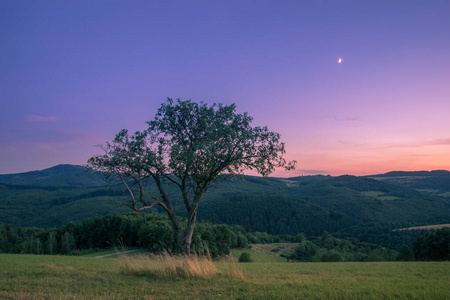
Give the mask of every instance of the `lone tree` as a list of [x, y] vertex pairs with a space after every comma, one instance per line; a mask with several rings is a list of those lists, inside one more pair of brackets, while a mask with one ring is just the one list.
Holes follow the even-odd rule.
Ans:
[[[241, 173], [246, 169], [253, 170], [266, 177], [274, 171], [276, 167], [283, 167], [289, 170], [295, 168], [296, 161], [287, 163], [283, 157], [285, 150], [284, 143], [280, 143], [280, 134], [270, 131], [265, 127], [254, 127], [250, 125], [252, 118], [247, 113], [237, 114], [235, 104], [227, 106], [220, 104], [209, 105], [190, 101], [173, 100], [169, 98], [159, 109], [153, 121], [149, 121], [147, 130], [130, 135], [127, 130], [120, 131], [112, 142], [100, 147], [105, 154], [94, 156], [88, 160], [87, 167], [104, 175], [108, 178], [118, 178], [125, 186], [131, 197], [129, 203], [124, 204], [136, 212], [158, 206], [165, 210], [182, 245], [183, 254], [189, 255], [192, 236], [196, 221], [199, 203], [210, 186], [220, 178], [228, 178]], [[187, 226], [182, 226], [177, 218], [172, 204], [174, 199], [168, 196], [167, 183], [179, 188], [188, 215]], [[147, 195], [144, 191], [144, 186], [150, 181], [154, 181], [158, 190], [157, 195]]]

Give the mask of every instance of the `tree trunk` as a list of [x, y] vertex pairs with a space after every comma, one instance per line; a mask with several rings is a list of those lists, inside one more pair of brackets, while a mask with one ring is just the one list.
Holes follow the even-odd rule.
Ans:
[[186, 236], [182, 242], [182, 251], [183, 255], [188, 256], [190, 256], [190, 248], [191, 242], [190, 238], [189, 241]]
[[190, 255], [190, 249], [193, 232], [194, 226], [189, 227], [188, 225], [188, 228], [180, 234], [181, 233], [178, 234], [182, 247], [182, 254], [188, 256]]
[[190, 254], [190, 247], [194, 229], [196, 221], [196, 217], [197, 209], [194, 209], [190, 214], [188, 221], [187, 227], [183, 234], [182, 238], [180, 239], [182, 246], [182, 251], [183, 255], [185, 255], [189, 256]]

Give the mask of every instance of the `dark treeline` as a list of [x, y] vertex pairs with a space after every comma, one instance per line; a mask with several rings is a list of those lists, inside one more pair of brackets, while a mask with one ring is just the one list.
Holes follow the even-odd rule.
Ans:
[[[405, 244], [399, 247], [399, 252], [382, 246], [378, 244], [361, 241], [356, 238], [350, 238], [340, 239], [332, 236], [325, 231], [321, 237], [309, 237], [301, 240], [292, 255], [287, 258], [299, 261], [321, 261], [325, 262], [336, 261], [390, 261], [394, 260], [401, 261], [443, 261], [450, 260], [450, 228], [443, 228], [438, 230], [418, 231], [411, 230], [399, 231], [393, 232], [396, 234], [404, 234], [407, 240], [415, 236], [417, 237], [413, 243], [413, 249]], [[381, 235], [378, 239], [383, 238]]]
[[397, 222], [393, 222], [391, 223], [374, 223], [362, 224], [350, 227], [335, 233], [333, 235], [340, 238], [353, 237], [363, 242], [377, 244], [387, 248], [399, 251], [403, 245], [407, 245], [410, 248], [412, 248], [417, 238], [427, 233], [430, 230], [397, 230], [400, 228], [414, 226], [414, 224], [404, 224]]
[[[132, 213], [125, 215], [114, 214], [103, 217], [88, 218], [78, 223], [71, 222], [58, 228], [34, 228], [16, 227], [0, 223], [0, 252], [12, 253], [80, 255], [101, 249], [120, 248], [124, 247], [145, 249], [157, 253], [163, 251], [176, 254], [182, 251], [176, 234], [166, 216], [157, 213], [147, 214]], [[449, 260], [450, 229], [446, 228], [440, 230], [424, 232], [405, 231], [409, 239], [416, 235], [411, 247], [405, 243], [399, 253], [374, 243], [359, 240], [353, 237], [337, 238], [324, 231], [321, 237], [312, 237], [305, 238], [302, 234], [292, 235], [273, 235], [263, 232], [246, 232], [242, 226], [234, 225], [217, 225], [203, 220], [196, 225], [191, 245], [193, 253], [202, 254], [209, 253], [212, 257], [216, 257], [229, 254], [231, 248], [247, 248], [249, 244], [264, 243], [262, 244], [289, 242], [298, 244], [294, 252], [287, 258], [296, 261], [369, 261], [400, 260]], [[387, 226], [375, 227], [369, 236], [375, 235], [377, 231], [385, 231]], [[406, 234], [402, 231], [397, 234]]]
[[437, 230], [428, 232], [424, 235], [418, 238], [414, 243], [414, 255], [417, 260], [428, 260], [433, 261], [446, 260], [450, 260], [450, 228], [444, 228]]
[[[166, 216], [154, 213], [150, 214], [142, 214], [133, 213], [126, 215], [115, 214], [103, 217], [88, 218], [79, 223], [71, 222], [58, 228], [22, 228], [0, 223], [0, 252], [15, 253], [50, 254], [70, 254], [75, 255], [89, 252], [95, 249], [107, 249], [115, 247], [123, 247], [144, 248], [153, 252], [167, 251], [171, 253], [180, 253], [181, 249], [178, 238]], [[216, 225], [206, 221], [202, 221], [196, 226], [192, 241], [192, 251], [199, 254], [207, 252], [213, 257], [229, 254], [231, 248], [245, 248], [250, 243], [269, 243], [285, 241], [295, 241], [295, 237], [287, 236], [273, 236], [266, 233], [248, 233], [241, 226], [233, 225]]]
[[309, 237], [300, 241], [293, 254], [286, 258], [296, 261], [315, 262], [330, 262], [353, 261], [392, 261], [396, 259], [398, 252], [393, 250], [388, 249], [379, 245], [360, 241], [354, 238], [339, 239], [330, 235], [329, 233], [324, 232], [321, 237]]
[[116, 189], [99, 189], [101, 190], [96, 190], [91, 192], [80, 194], [80, 195], [64, 197], [60, 197], [56, 199], [52, 200], [52, 205], [60, 205], [64, 204], [83, 199], [87, 199], [96, 197], [107, 196], [109, 197], [118, 196], [124, 195], [126, 193], [122, 190]]

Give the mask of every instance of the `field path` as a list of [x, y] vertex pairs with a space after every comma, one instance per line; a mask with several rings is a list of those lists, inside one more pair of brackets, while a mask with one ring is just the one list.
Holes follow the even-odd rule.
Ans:
[[117, 255], [128, 253], [139, 251], [142, 251], [138, 249], [134, 249], [136, 250], [130, 250], [122, 252], [118, 252], [110, 254], [102, 255], [93, 257], [96, 258], [101, 258]]
[[412, 230], [426, 230], [439, 229], [447, 227], [450, 227], [450, 224], [440, 224], [438, 225], [433, 225], [421, 226], [413, 227], [403, 228], [392, 230], [395, 231]]

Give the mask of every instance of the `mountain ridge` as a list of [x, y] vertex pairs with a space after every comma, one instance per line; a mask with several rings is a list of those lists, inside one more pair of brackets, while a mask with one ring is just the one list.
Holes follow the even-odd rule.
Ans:
[[0, 175], [0, 183], [17, 185], [40, 186], [87, 186], [100, 186], [106, 183], [105, 179], [101, 176], [93, 173], [87, 174], [85, 167], [77, 165], [65, 164], [62, 164], [41, 170], [10, 174], [6, 174]]
[[[86, 173], [86, 169], [84, 166], [68, 164], [61, 164], [40, 170], [6, 174], [0, 174], [0, 183], [23, 185], [36, 185], [43, 186], [47, 184], [52, 185], [66, 185], [65, 181], [57, 183], [56, 179], [51, 179], [51, 175], [61, 175], [61, 173], [66, 176], [59, 177], [58, 179], [65, 179], [75, 175], [72, 185], [77, 186], [81, 185], [84, 183], [79, 181], [77, 177]], [[388, 177], [419, 177], [423, 176], [442, 177], [447, 177], [450, 179], [450, 170], [412, 171], [397, 171], [399, 170], [378, 174], [360, 176], [354, 175], [341, 175], [337, 176], [325, 175], [310, 175], [287, 177], [269, 177], [278, 179], [297, 181], [303, 178], [314, 177], [333, 177], [350, 176], [372, 178], [376, 179]], [[92, 187], [106, 183], [101, 175], [90, 173], [90, 179], [96, 184], [91, 184]], [[248, 175], [247, 177], [264, 178], [261, 176], [252, 176]], [[32, 184], [26, 182], [30, 180], [34, 180]]]

